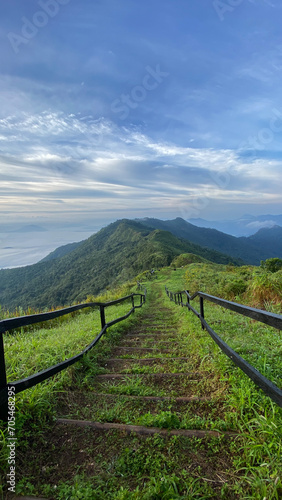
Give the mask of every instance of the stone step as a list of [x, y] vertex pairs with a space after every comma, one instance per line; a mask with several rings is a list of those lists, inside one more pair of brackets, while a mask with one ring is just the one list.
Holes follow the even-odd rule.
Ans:
[[156, 346], [156, 347], [160, 345], [161, 347], [178, 346], [178, 344], [172, 340], [163, 340], [154, 338], [143, 339], [137, 338], [131, 339], [125, 339], [120, 343], [118, 347], [143, 347], [141, 346], [146, 347]]
[[143, 373], [139, 374], [131, 373], [112, 373], [97, 375], [95, 378], [98, 380], [110, 379], [139, 378], [158, 378], [162, 379], [169, 378], [177, 378], [182, 377], [182, 378], [186, 377], [190, 380], [198, 380], [204, 377], [207, 374], [200, 372], [191, 372], [187, 373], [183, 372], [184, 373]]
[[59, 425], [66, 425], [87, 428], [91, 428], [95, 430], [102, 430], [106, 431], [113, 430], [119, 430], [128, 434], [135, 433], [143, 435], [151, 435], [158, 434], [164, 436], [182, 436], [194, 438], [195, 437], [199, 438], [210, 437], [219, 437], [224, 436], [229, 438], [238, 436], [238, 433], [228, 432], [222, 432], [210, 430], [187, 429], [168, 429], [125, 424], [109, 423], [103, 423], [84, 420], [77, 420], [60, 418], [55, 422]]
[[125, 353], [126, 352], [134, 351], [147, 352], [153, 352], [168, 353], [171, 351], [168, 349], [162, 349], [156, 348], [142, 347], [136, 346], [128, 347], [130, 346], [124, 347], [126, 346], [122, 346], [120, 347], [116, 347], [114, 350], [115, 352], [120, 351]]
[[[92, 392], [87, 394], [88, 397], [91, 393], [92, 398], [98, 398], [96, 397], [103, 398], [112, 399], [116, 400], [119, 397], [123, 399], [129, 400], [156, 401], [156, 402], [163, 401], [185, 403], [193, 403], [202, 402], [215, 403], [219, 403], [222, 401], [206, 397], [190, 396], [192, 397], [178, 397], [162, 396], [164, 397], [158, 396], [144, 396], [122, 395], [106, 393], [98, 393]], [[83, 393], [77, 393], [80, 394], [83, 396]]]
[[159, 338], [163, 337], [176, 338], [176, 336], [172, 334], [170, 335], [166, 333], [160, 333], [156, 332], [156, 333], [147, 333], [137, 334], [139, 333], [133, 334], [128, 334], [123, 337], [123, 339], [140, 338], [144, 339], [149, 338], [147, 339], [154, 338]]
[[180, 369], [185, 371], [185, 366], [187, 371], [190, 358], [186, 358], [182, 357], [172, 358], [161, 357], [157, 358], [111, 358], [102, 362], [101, 362], [100, 366], [107, 370], [112, 372], [116, 371], [124, 373], [124, 369], [129, 373], [135, 373], [143, 367], [158, 367], [162, 371], [166, 371], [170, 373], [175, 370], [175, 366], [180, 366]]
[[[100, 421], [109, 421], [116, 423], [130, 423], [134, 425], [140, 425], [138, 418], [142, 415], [148, 413], [155, 415], [165, 411], [169, 411], [176, 414], [180, 421], [185, 414], [185, 421], [192, 420], [197, 416], [209, 420], [211, 411], [216, 412], [217, 417], [223, 420], [225, 415], [223, 401], [219, 399], [204, 396], [200, 397], [198, 395], [182, 396], [160, 396], [158, 392], [153, 395], [135, 395], [106, 393], [107, 388], [104, 387], [102, 392], [81, 392], [77, 391], [67, 394], [63, 393], [57, 396], [57, 416], [61, 418]], [[111, 415], [110, 421], [107, 416], [107, 415]], [[209, 425], [204, 427], [210, 429]]]
[[106, 360], [101, 363], [104, 367], [107, 364], [122, 363], [120, 362], [136, 363], [145, 364], [145, 365], [156, 362], [160, 363], [167, 363], [177, 361], [188, 361], [191, 359], [188, 357], [166, 357], [164, 358], [114, 358], [110, 358]]

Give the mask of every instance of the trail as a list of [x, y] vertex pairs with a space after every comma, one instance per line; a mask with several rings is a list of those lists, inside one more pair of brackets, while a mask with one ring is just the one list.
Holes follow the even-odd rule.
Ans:
[[176, 314], [164, 303], [164, 294], [159, 284], [153, 283], [151, 288], [142, 318], [134, 327], [126, 331], [119, 344], [114, 347], [109, 358], [101, 362], [102, 373], [87, 380], [87, 390], [74, 390], [64, 393], [59, 399], [57, 419], [48, 443], [43, 446], [44, 472], [41, 480], [50, 483], [62, 481], [71, 481], [77, 472], [84, 475], [94, 488], [99, 488], [108, 494], [99, 498], [115, 498], [113, 493], [122, 487], [130, 490], [146, 488], [155, 477], [178, 474], [183, 490], [184, 476], [190, 485], [197, 484], [202, 492], [209, 490], [216, 495], [211, 498], [223, 498], [218, 494], [228, 478], [226, 471], [230, 463], [229, 446], [234, 436], [232, 432], [219, 431], [213, 427], [213, 418], [224, 418], [222, 394], [224, 389], [218, 379], [218, 375], [195, 368], [195, 358], [190, 356], [184, 334], [179, 327]]

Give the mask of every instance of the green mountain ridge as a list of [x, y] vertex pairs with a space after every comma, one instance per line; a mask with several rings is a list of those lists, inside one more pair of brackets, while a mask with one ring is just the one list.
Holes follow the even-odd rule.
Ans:
[[[195, 244], [207, 249], [214, 250], [228, 255], [245, 263], [255, 265], [259, 265], [261, 260], [275, 257], [282, 258], [282, 226], [274, 226], [270, 228], [263, 228], [259, 230], [253, 235], [246, 237], [235, 237], [217, 230], [213, 229], [195, 226], [181, 218], [177, 218], [173, 220], [162, 220], [151, 218], [145, 219], [135, 219], [135, 221], [144, 225], [152, 230], [157, 229], [168, 231], [177, 237]], [[77, 243], [73, 243], [60, 247], [45, 257], [41, 262], [51, 260], [60, 257], [69, 253], [74, 249], [84, 243], [84, 241]]]
[[255, 265], [259, 265], [261, 260], [265, 260], [274, 257], [282, 258], [282, 227], [276, 226], [269, 228], [263, 228], [253, 235], [248, 237], [235, 237], [214, 229], [199, 227], [192, 224], [181, 218], [177, 218], [173, 220], [168, 220], [164, 221], [152, 218], [148, 218], [139, 220], [144, 226], [157, 229], [167, 230], [176, 236], [194, 243], [203, 247], [218, 251], [227, 254], [236, 259], [241, 259], [249, 264]]
[[229, 263], [240, 264], [240, 262], [216, 251], [204, 248], [182, 239], [178, 238], [170, 232], [147, 227], [140, 222], [124, 219], [115, 222], [102, 229], [63, 256], [21, 268], [1, 270], [0, 275], [1, 284], [0, 295], [0, 305], [12, 310], [19, 306], [23, 308], [32, 307], [39, 309], [68, 305], [74, 302], [80, 302], [86, 299], [88, 295], [96, 295], [104, 290], [109, 286], [114, 286], [131, 279], [144, 270], [170, 265], [175, 257], [184, 253], [193, 253], [216, 263]]

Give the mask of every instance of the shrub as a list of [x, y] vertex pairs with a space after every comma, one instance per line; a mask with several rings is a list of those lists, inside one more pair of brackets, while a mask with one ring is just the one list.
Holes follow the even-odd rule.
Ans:
[[270, 258], [265, 261], [261, 261], [261, 267], [267, 271], [274, 273], [282, 269], [282, 259], [278, 258]]

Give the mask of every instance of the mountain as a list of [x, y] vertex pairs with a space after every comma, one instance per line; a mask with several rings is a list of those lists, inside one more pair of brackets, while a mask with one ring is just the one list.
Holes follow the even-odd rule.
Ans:
[[250, 237], [235, 237], [214, 229], [197, 227], [181, 218], [177, 218], [173, 220], [168, 220], [164, 221], [147, 217], [146, 219], [140, 219], [140, 222], [147, 227], [169, 231], [176, 236], [194, 243], [206, 248], [212, 249], [230, 255], [236, 259], [240, 259], [250, 264], [259, 265], [261, 260], [276, 257], [282, 258], [282, 251], [281, 247], [282, 241], [282, 228], [275, 226], [274, 228], [262, 229]]
[[282, 258], [282, 227], [277, 225], [271, 228], [265, 228], [261, 229], [255, 234], [246, 239], [259, 248], [263, 248], [264, 252], [268, 255], [262, 260], [265, 260], [269, 256]]
[[74, 250], [81, 245], [84, 241], [80, 241], [82, 242], [76, 242], [67, 244], [59, 247], [47, 255], [47, 256], [40, 260], [40, 262], [45, 262], [59, 258], [60, 258], [68, 254]]
[[149, 228], [137, 221], [123, 219], [109, 225], [80, 244], [70, 252], [60, 257], [17, 269], [0, 270], [0, 304], [12, 310], [19, 306], [25, 308], [29, 306], [41, 309], [83, 301], [90, 294], [96, 295], [110, 285], [116, 285], [132, 278], [144, 270], [169, 265], [176, 256], [185, 253], [193, 253], [217, 263], [239, 262], [216, 251], [206, 249], [177, 237], [167, 231]]
[[204, 219], [198, 218], [189, 219], [188, 222], [199, 227], [209, 228], [216, 229], [220, 231], [237, 237], [242, 236], [249, 236], [254, 234], [260, 229], [265, 228], [269, 228], [273, 227], [277, 225], [282, 226], [282, 215], [270, 215], [270, 214], [254, 216], [247, 214], [238, 219], [232, 220], [209, 221]]

